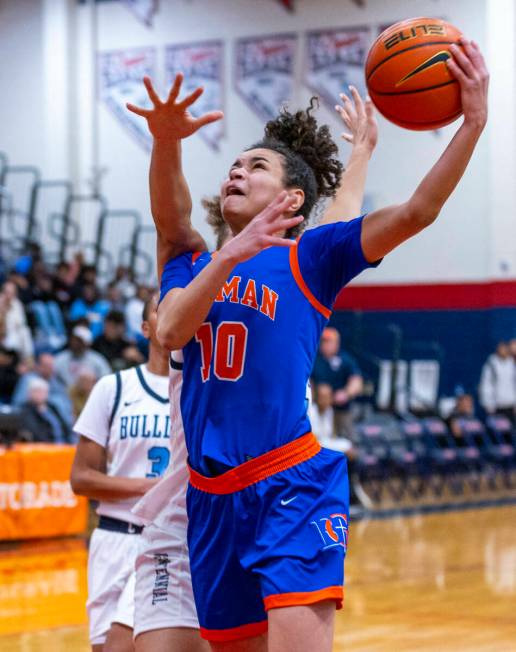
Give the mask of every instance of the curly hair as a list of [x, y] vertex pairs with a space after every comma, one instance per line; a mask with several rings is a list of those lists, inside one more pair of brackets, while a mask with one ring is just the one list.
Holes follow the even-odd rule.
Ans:
[[299, 187], [304, 191], [305, 197], [304, 204], [298, 211], [304, 218], [303, 222], [288, 232], [286, 236], [294, 236], [303, 230], [314, 207], [321, 198], [334, 196], [339, 186], [343, 167], [338, 157], [338, 147], [332, 139], [328, 125], [318, 126], [316, 119], [312, 114], [313, 110], [318, 107], [318, 99], [312, 96], [309, 108], [292, 113], [285, 108], [281, 110], [277, 118], [268, 122], [265, 126], [263, 139], [247, 149], [263, 148], [275, 151], [284, 157], [284, 187]]
[[223, 217], [220, 204], [220, 196], [214, 196], [210, 198], [203, 198], [201, 203], [203, 207], [207, 212], [206, 221], [212, 228], [216, 236], [216, 248], [220, 249], [224, 242], [229, 232], [229, 228]]

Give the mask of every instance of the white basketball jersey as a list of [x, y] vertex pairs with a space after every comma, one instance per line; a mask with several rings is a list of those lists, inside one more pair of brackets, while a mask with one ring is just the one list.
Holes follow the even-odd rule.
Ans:
[[[134, 478], [162, 476], [169, 467], [171, 457], [170, 420], [170, 407], [168, 395], [168, 377], [150, 373], [143, 365], [101, 378], [94, 387], [86, 404], [74, 427], [75, 432], [92, 440], [107, 449], [107, 475]], [[96, 513], [139, 524], [143, 523], [130, 511], [139, 498], [135, 497], [116, 501], [101, 501]]]
[[186, 513], [186, 493], [188, 482], [187, 452], [180, 407], [180, 400], [182, 384], [182, 368], [183, 356], [181, 351], [175, 351], [171, 353], [169, 383], [170, 412], [171, 424], [171, 460], [169, 468], [159, 483], [143, 496], [133, 508], [133, 512], [146, 524], [153, 523], [167, 532], [174, 528], [174, 521], [182, 522], [183, 512]]

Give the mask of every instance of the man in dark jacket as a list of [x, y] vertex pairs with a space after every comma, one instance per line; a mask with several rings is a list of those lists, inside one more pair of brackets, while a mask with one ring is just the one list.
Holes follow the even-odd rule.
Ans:
[[29, 381], [28, 392], [28, 400], [21, 406], [22, 430], [25, 439], [35, 442], [66, 443], [71, 443], [71, 432], [55, 407], [48, 403], [49, 386], [47, 382], [41, 378], [34, 377]]

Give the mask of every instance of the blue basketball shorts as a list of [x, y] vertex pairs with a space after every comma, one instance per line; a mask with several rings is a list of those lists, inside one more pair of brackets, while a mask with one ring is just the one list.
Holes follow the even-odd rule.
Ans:
[[349, 494], [346, 459], [341, 453], [321, 448], [313, 434], [309, 433], [296, 440], [245, 463], [215, 478], [204, 477], [191, 469], [187, 500], [189, 518], [188, 539], [194, 597], [203, 638], [214, 642], [237, 640], [259, 635], [267, 630], [267, 610], [277, 608], [312, 604], [332, 599], [340, 609], [343, 601], [344, 561], [347, 547]]

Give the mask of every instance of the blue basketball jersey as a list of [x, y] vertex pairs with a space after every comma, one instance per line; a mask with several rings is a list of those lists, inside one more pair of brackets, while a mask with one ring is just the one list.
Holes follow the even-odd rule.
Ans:
[[[190, 465], [199, 473], [209, 476], [217, 475], [295, 439], [311, 430], [305, 407], [306, 385], [311, 372], [321, 333], [331, 313], [331, 308], [340, 289], [363, 269], [372, 266], [364, 257], [360, 241], [362, 217], [349, 222], [320, 226], [305, 232], [293, 248], [271, 247], [235, 267], [195, 336], [184, 348], [184, 375], [181, 406]], [[162, 276], [161, 297], [173, 288], [184, 287], [208, 265], [215, 254], [184, 254], [167, 262]]]

